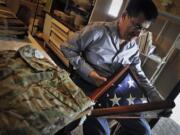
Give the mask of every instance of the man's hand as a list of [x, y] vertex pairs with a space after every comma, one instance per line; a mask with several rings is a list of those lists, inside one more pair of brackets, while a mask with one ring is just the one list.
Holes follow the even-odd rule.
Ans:
[[104, 77], [99, 75], [96, 71], [92, 71], [89, 73], [89, 77], [95, 80], [97, 82], [95, 82], [97, 86], [99, 86], [105, 82], [106, 80], [107, 82], [107, 78]]
[[172, 113], [172, 109], [166, 109], [162, 111], [158, 114], [160, 117], [170, 117], [173, 112]]

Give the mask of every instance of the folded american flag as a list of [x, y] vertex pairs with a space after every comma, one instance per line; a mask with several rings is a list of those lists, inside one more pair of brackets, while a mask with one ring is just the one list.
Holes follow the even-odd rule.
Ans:
[[145, 97], [144, 93], [137, 83], [132, 75], [133, 74], [127, 73], [120, 81], [113, 86], [105, 93], [103, 95], [96, 103], [95, 108], [105, 108], [117, 106], [129, 105], [138, 104], [146, 103], [148, 102], [146, 96]]

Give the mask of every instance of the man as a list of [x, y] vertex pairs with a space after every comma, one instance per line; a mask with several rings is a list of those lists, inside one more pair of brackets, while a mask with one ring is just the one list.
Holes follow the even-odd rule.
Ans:
[[[157, 15], [158, 15], [156, 6], [154, 4], [151, 0], [130, 0], [128, 4], [125, 12], [119, 17], [118, 21], [114, 22], [104, 22], [92, 24], [87, 26], [81, 31], [77, 33], [74, 37], [64, 44], [62, 51], [67, 58], [69, 59], [70, 63], [78, 76], [76, 76], [74, 80], [87, 94], [107, 80], [111, 76], [121, 67], [127, 64], [131, 64], [134, 70], [138, 77], [138, 80], [146, 92], [149, 97], [150, 101], [155, 100], [161, 100], [160, 96], [156, 90], [150, 83], [143, 72], [141, 68], [141, 64], [139, 56], [139, 48], [135, 40], [143, 30], [147, 29], [150, 25], [152, 21], [156, 19]], [[110, 130], [106, 119], [98, 118], [90, 118], [85, 121], [83, 128], [85, 135], [110, 135]], [[146, 135], [150, 135], [151, 131], [149, 126], [145, 119], [129, 120], [121, 120], [121, 124], [124, 129], [126, 135], [129, 134]]]

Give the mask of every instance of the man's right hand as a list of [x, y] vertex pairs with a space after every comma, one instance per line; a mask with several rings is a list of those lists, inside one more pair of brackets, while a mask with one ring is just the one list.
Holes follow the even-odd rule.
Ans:
[[95, 80], [97, 82], [95, 82], [97, 86], [99, 86], [105, 82], [106, 80], [107, 82], [107, 78], [104, 77], [99, 75], [96, 71], [92, 71], [89, 73], [89, 77]]

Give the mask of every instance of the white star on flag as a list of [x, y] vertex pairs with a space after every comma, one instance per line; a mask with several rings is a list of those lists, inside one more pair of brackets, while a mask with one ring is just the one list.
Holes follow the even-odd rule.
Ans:
[[97, 105], [101, 107], [101, 104], [100, 103]]
[[134, 81], [129, 78], [128, 84], [129, 86], [129, 88], [134, 87], [135, 87], [134, 82]]
[[122, 98], [118, 98], [116, 95], [116, 93], [113, 98], [109, 100], [113, 102], [113, 105], [111, 106], [117, 105], [115, 104], [119, 105], [119, 100]]
[[118, 84], [118, 87], [122, 87], [122, 85], [120, 84]]
[[129, 103], [129, 105], [135, 104], [134, 103], [134, 101], [135, 97], [134, 99], [130, 93], [129, 99], [128, 97], [127, 99]]

